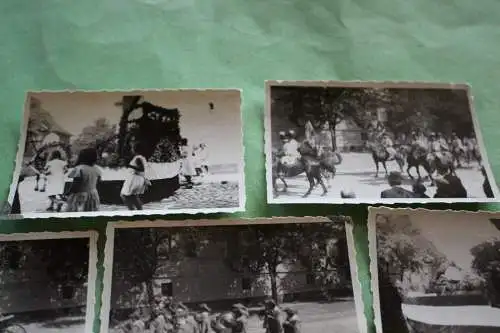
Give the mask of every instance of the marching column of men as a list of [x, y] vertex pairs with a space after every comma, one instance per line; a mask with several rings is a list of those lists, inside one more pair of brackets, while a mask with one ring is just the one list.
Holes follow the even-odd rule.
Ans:
[[[251, 316], [249, 309], [240, 303], [233, 304], [230, 311], [222, 313], [213, 313], [208, 304], [200, 304], [197, 309], [193, 311], [182, 303], [175, 303], [171, 297], [163, 297], [155, 299], [155, 305], [148, 320], [144, 320], [144, 318], [138, 310], [132, 313], [128, 321], [119, 326], [120, 333], [248, 333], [248, 321]], [[264, 309], [259, 312], [258, 316], [263, 322], [262, 327], [265, 333], [300, 333], [300, 321], [297, 311], [290, 308], [281, 309], [272, 299], [264, 301]]]

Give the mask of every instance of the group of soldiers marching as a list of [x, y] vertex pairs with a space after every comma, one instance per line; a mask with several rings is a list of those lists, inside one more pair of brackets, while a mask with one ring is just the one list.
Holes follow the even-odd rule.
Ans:
[[[202, 304], [198, 305], [197, 309], [192, 310], [182, 303], [173, 301], [172, 297], [159, 297], [155, 299], [155, 304], [153, 310], [146, 321], [143, 315], [138, 310], [131, 314], [128, 320], [120, 325], [118, 329], [119, 333], [248, 333], [248, 321], [251, 315], [249, 309], [240, 303], [233, 304], [230, 311], [222, 313], [213, 313], [208, 304]], [[263, 323], [262, 327], [265, 333], [300, 333], [300, 320], [296, 311], [290, 308], [281, 309], [274, 300], [270, 299], [264, 302], [264, 308], [257, 313]]]

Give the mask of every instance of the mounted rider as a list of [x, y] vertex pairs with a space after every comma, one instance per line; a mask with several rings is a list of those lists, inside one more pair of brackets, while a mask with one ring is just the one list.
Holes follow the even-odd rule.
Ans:
[[388, 155], [388, 160], [395, 158], [396, 154], [396, 151], [394, 147], [394, 144], [388, 133], [384, 133], [382, 136], [381, 144], [385, 149]]
[[280, 132], [280, 139], [282, 143], [282, 148], [283, 156], [281, 157], [281, 161], [284, 165], [295, 164], [302, 157], [298, 151], [299, 147], [299, 143], [296, 138], [296, 134], [294, 130], [290, 130], [286, 133], [284, 132]]
[[436, 133], [431, 133], [430, 140], [430, 151], [429, 155], [428, 160], [432, 160], [437, 159], [441, 161], [443, 161], [444, 153], [449, 152], [449, 146], [441, 132], [436, 135]]
[[454, 152], [463, 153], [465, 152], [465, 148], [462, 141], [455, 132], [453, 134], [452, 132], [451, 141], [450, 139], [451, 146]]
[[333, 143], [332, 136], [330, 131], [329, 122], [325, 122], [321, 127], [321, 129], [318, 134], [317, 132], [315, 143], [316, 143], [317, 155], [319, 159], [326, 151], [334, 152], [333, 151]]

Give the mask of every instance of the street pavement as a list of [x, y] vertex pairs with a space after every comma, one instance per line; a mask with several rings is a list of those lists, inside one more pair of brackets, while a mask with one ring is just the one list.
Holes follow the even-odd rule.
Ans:
[[403, 313], [407, 318], [417, 322], [433, 325], [446, 326], [477, 326], [498, 328], [499, 333], [500, 331], [500, 309], [491, 307], [486, 305], [482, 306], [426, 306], [418, 305], [402, 304]]
[[85, 331], [85, 317], [66, 317], [64, 318], [59, 318], [48, 322], [40, 323], [31, 323], [22, 325], [26, 330], [27, 333], [84, 333]]
[[[375, 173], [376, 169], [370, 153], [346, 153], [341, 155], [343, 156], [343, 162], [337, 166], [337, 173], [334, 179], [330, 180], [330, 187], [326, 198], [341, 198], [340, 191], [356, 193], [357, 198], [374, 199], [380, 198], [381, 191], [389, 188], [383, 167], [380, 164], [379, 176], [375, 179]], [[471, 164], [470, 167], [457, 169], [456, 173], [462, 181], [468, 192], [468, 197], [485, 197], [482, 186], [484, 180], [477, 164]], [[303, 194], [307, 191], [309, 184], [304, 174], [291, 178], [285, 178], [288, 185], [288, 189], [287, 193], [280, 192], [275, 201], [286, 203], [287, 199], [300, 199]], [[321, 187], [317, 186], [305, 201], [313, 201], [314, 198], [324, 200]], [[436, 190], [435, 186], [430, 187], [430, 181], [425, 179], [424, 184], [427, 188], [426, 194], [430, 197], [434, 196]], [[400, 171], [399, 167], [396, 162], [391, 161], [387, 163], [388, 172], [395, 171]], [[406, 174], [406, 165], [403, 174], [405, 178], [403, 187], [411, 191], [411, 181]], [[424, 169], [420, 167], [422, 178], [427, 175]], [[284, 187], [279, 179], [277, 183], [280, 190]], [[411, 173], [416, 178], [416, 170], [412, 167]]]
[[[158, 202], [153, 202], [145, 204], [143, 208], [146, 210], [165, 210], [188, 209], [223, 208], [231, 208], [239, 206], [239, 189], [238, 174], [217, 174], [204, 177], [196, 177], [194, 180], [196, 185], [191, 188], [187, 188], [183, 186], [171, 197]], [[49, 205], [49, 201], [46, 194], [43, 192], [34, 191], [35, 181], [35, 177], [29, 177], [20, 183], [19, 190], [22, 212], [37, 212], [44, 213]], [[123, 205], [101, 205], [101, 211], [114, 211], [127, 210], [127, 207]]]

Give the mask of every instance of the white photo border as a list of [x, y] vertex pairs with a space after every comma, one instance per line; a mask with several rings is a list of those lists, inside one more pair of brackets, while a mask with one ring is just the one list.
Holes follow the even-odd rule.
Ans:
[[239, 139], [241, 156], [238, 166], [238, 206], [233, 207], [215, 208], [177, 209], [149, 210], [142, 210], [137, 213], [128, 210], [118, 211], [76, 212], [35, 213], [31, 212], [16, 214], [7, 214], [16, 219], [35, 219], [58, 218], [91, 217], [119, 217], [166, 215], [176, 215], [187, 214], [191, 215], [200, 214], [229, 213], [236, 213], [245, 211], [246, 203], [245, 162], [244, 127], [244, 121], [242, 89], [236, 88], [185, 88], [173, 89], [142, 89], [120, 90], [30, 90], [25, 93], [24, 107], [22, 121], [20, 128], [20, 138], [17, 147], [16, 157], [14, 163], [15, 166], [9, 190], [7, 203], [12, 206], [19, 181], [24, 155], [30, 114], [29, 105], [31, 95], [39, 93], [94, 93], [98, 94], [107, 93], [121, 93], [126, 94], [156, 92], [162, 93], [175, 92], [209, 93], [226, 92], [238, 92], [239, 98], [239, 118], [240, 134]]
[[374, 320], [376, 331], [376, 333], [383, 333], [383, 325], [381, 313], [380, 297], [378, 273], [377, 239], [376, 217], [379, 215], [405, 216], [420, 215], [429, 215], [429, 218], [436, 219], [443, 215], [455, 215], [459, 216], [468, 215], [471, 217], [486, 216], [489, 218], [500, 218], [500, 212], [488, 211], [476, 211], [454, 210], [434, 210], [422, 208], [404, 208], [376, 207], [370, 206], [368, 209], [368, 216], [367, 220], [369, 255], [370, 263], [371, 286], [373, 305]]
[[[178, 220], [174, 221], [162, 220], [146, 220], [134, 222], [128, 221], [124, 221], [108, 222], [106, 230], [106, 240], [103, 266], [104, 270], [103, 279], [103, 284], [100, 318], [100, 332], [107, 332], [109, 329], [109, 315], [111, 307], [112, 273], [113, 267], [114, 245], [114, 237], [116, 229], [138, 228], [163, 228], [184, 227], [231, 226], [287, 224], [330, 223], [335, 223], [330, 218], [321, 216], [307, 217], [282, 217], [260, 218], [221, 219], [185, 220]], [[356, 257], [356, 250], [354, 246], [351, 225], [353, 219], [349, 216], [338, 215], [339, 218], [345, 218], [345, 229], [347, 241], [353, 293], [354, 298], [357, 323], [359, 333], [367, 333], [367, 324], [364, 312], [364, 306], [361, 294], [361, 285], [358, 276]]]
[[99, 236], [98, 232], [92, 230], [90, 231], [73, 231], [51, 232], [38, 232], [20, 233], [0, 234], [0, 242], [19, 241], [44, 240], [73, 239], [88, 239], [89, 243], [89, 257], [88, 262], [87, 285], [86, 305], [85, 326], [84, 333], [92, 333], [94, 324], [96, 318], [95, 314], [96, 298], [97, 300], [96, 294], [98, 254], [97, 244]]
[[[267, 80], [265, 86], [264, 132], [265, 138], [264, 149], [266, 158], [265, 159], [267, 199], [267, 204], [394, 204], [403, 203], [412, 204], [419, 203], [423, 204], [432, 203], [491, 203], [498, 202], [500, 194], [487, 154], [476, 111], [473, 102], [473, 98], [470, 85], [461, 83], [450, 83], [395, 81], [326, 81], [278, 80]], [[379, 88], [408, 89], [412, 88], [417, 89], [461, 89], [467, 92], [472, 123], [476, 137], [484, 167], [493, 192], [493, 198], [482, 197], [478, 198], [364, 198], [330, 198], [326, 197], [316, 198], [285, 198], [278, 199], [273, 196], [272, 171], [272, 128], [271, 120], [272, 114], [271, 105], [272, 101], [271, 96], [271, 87], [316, 87], [349, 88]]]

